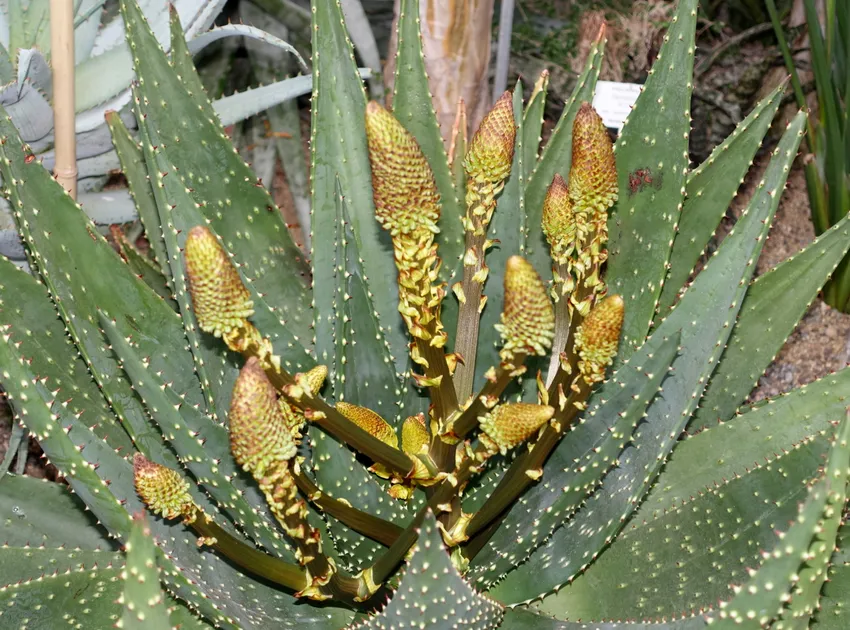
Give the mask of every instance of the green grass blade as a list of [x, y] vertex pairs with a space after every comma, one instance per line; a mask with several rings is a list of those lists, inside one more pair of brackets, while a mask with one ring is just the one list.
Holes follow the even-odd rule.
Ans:
[[661, 391], [647, 409], [647, 422], [636, 429], [632, 443], [621, 453], [617, 467], [606, 476], [601, 487], [578, 514], [533, 553], [527, 562], [508, 575], [492, 592], [502, 601], [513, 603], [528, 601], [564, 584], [585, 567], [620, 530], [646, 492], [690, 418], [731, 332], [730, 324], [737, 315], [773, 217], [802, 136], [806, 115], [800, 112], [783, 137], [765, 174], [764, 181], [733, 231], [669, 316], [660, 324], [648, 342], [653, 345], [681, 330], [681, 349], [670, 376], [662, 385]]
[[121, 630], [171, 630], [172, 626], [169, 617], [164, 595], [160, 587], [159, 570], [156, 561], [156, 547], [151, 538], [151, 533], [144, 516], [140, 515], [134, 518], [134, 523], [126, 547], [126, 564], [122, 573], [124, 584], [121, 600], [123, 607], [123, 614], [121, 618]]
[[683, 288], [729, 206], [752, 163], [753, 159], [770, 127], [783, 96], [785, 83], [756, 106], [747, 118], [738, 125], [733, 133], [717, 146], [706, 161], [689, 174], [686, 189], [686, 198], [670, 258], [670, 269], [659, 299], [658, 313], [666, 314], [673, 305], [677, 295]]
[[445, 147], [432, 101], [424, 60], [420, 28], [420, 0], [401, 0], [398, 16], [398, 45], [396, 59], [396, 71], [393, 87], [392, 112], [417, 141], [431, 167], [441, 198], [440, 233], [436, 236], [440, 255], [444, 262], [440, 279], [451, 284], [451, 275], [463, 253], [464, 240], [461, 219], [464, 210], [463, 197], [459, 196], [454, 183]]
[[539, 160], [529, 176], [525, 192], [526, 214], [526, 255], [542, 278], [550, 278], [552, 264], [549, 254], [549, 247], [542, 230], [542, 211], [545, 195], [556, 173], [568, 179], [572, 155], [572, 135], [575, 116], [583, 102], [592, 102], [595, 89], [602, 63], [605, 40], [592, 44], [584, 68], [569, 99], [565, 103], [563, 113], [543, 150]]
[[752, 283], [742, 306], [739, 317], [717, 369], [713, 375], [700, 406], [690, 426], [691, 430], [729, 419], [743, 402], [792, 332], [823, 286], [850, 248], [850, 219], [845, 218], [807, 247]]
[[404, 370], [407, 342], [397, 306], [396, 270], [393, 262], [389, 235], [380, 229], [375, 217], [368, 152], [365, 133], [365, 93], [353, 60], [352, 46], [346, 34], [338, 0], [313, 2], [313, 84], [311, 145], [312, 157], [312, 248], [314, 323], [317, 362], [328, 365], [332, 363], [334, 352], [333, 329], [336, 316], [333, 309], [335, 278], [335, 249], [330, 242], [321, 242], [321, 235], [334, 234], [336, 218], [335, 184], [338, 177], [349, 202], [352, 226], [363, 261], [364, 272], [370, 280], [376, 307], [399, 371]]
[[622, 295], [626, 306], [619, 360], [625, 360], [643, 343], [656, 310], [684, 200], [686, 177], [689, 165], [688, 142], [691, 121], [690, 111], [697, 11], [697, 0], [680, 0], [657, 59], [615, 145], [620, 196], [609, 217], [609, 256], [606, 280], [610, 293]]

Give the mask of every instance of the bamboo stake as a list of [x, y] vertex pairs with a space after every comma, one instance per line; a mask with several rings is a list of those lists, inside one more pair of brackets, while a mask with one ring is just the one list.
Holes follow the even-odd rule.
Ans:
[[75, 62], [74, 39], [74, 0], [50, 0], [50, 11], [51, 58], [54, 111], [55, 156], [54, 176], [72, 198], [76, 198], [77, 190], [77, 175], [75, 135]]

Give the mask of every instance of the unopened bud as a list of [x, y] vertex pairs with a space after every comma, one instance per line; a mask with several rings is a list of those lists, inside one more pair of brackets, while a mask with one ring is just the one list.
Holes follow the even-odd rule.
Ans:
[[365, 407], [345, 402], [338, 402], [335, 407], [340, 413], [359, 427], [377, 439], [394, 448], [398, 448], [398, 439], [396, 434], [392, 427], [377, 413]]
[[402, 427], [402, 448], [404, 452], [410, 455], [415, 455], [420, 453], [428, 447], [430, 438], [425, 419], [424, 414], [421, 413], [414, 416], [411, 416], [406, 419]]
[[526, 403], [507, 403], [498, 406], [480, 419], [480, 427], [484, 434], [495, 446], [502, 453], [522, 443], [543, 426], [554, 414], [554, 408], [550, 406]]
[[192, 505], [193, 501], [189, 493], [189, 485], [178, 472], [149, 460], [140, 453], [136, 453], [133, 462], [135, 488], [139, 496], [151, 512], [167, 519], [177, 518], [183, 514], [184, 509]]
[[504, 283], [504, 305], [500, 323], [496, 326], [503, 339], [502, 360], [510, 360], [516, 352], [530, 354], [543, 355], [550, 346], [554, 335], [554, 312], [544, 284], [530, 262], [519, 256], [512, 256], [507, 262]]
[[549, 244], [554, 258], [556, 258], [570, 247], [576, 238], [576, 224], [569, 190], [565, 181], [561, 175], [556, 174], [548, 190], [543, 204], [542, 221], [542, 228]]
[[318, 394], [322, 387], [328, 374], [328, 367], [323, 365], [318, 365], [308, 371], [305, 375], [310, 387], [311, 392], [314, 396]]
[[512, 96], [510, 92], [505, 92], [485, 116], [480, 124], [471, 141], [464, 163], [466, 174], [473, 181], [495, 185], [505, 180], [510, 172], [514, 153], [516, 133]]
[[229, 418], [231, 450], [237, 463], [256, 477], [261, 476], [272, 466], [280, 462], [287, 461], [295, 456], [297, 449], [296, 444], [291, 434], [289, 425], [279, 405], [276, 392], [256, 358], [250, 357], [242, 369], [233, 388]]
[[439, 195], [430, 166], [415, 139], [392, 114], [373, 100], [366, 108], [366, 130], [372, 175], [373, 191], [377, 221], [394, 236], [424, 230], [436, 233], [440, 214]]
[[236, 269], [226, 252], [209, 229], [203, 226], [195, 226], [190, 231], [187, 238], [184, 251], [189, 287], [195, 314], [201, 329], [218, 337], [242, 326], [247, 318], [254, 314], [252, 299], [248, 290], [244, 285]]
[[580, 206], [592, 213], [600, 213], [605, 211], [616, 201], [618, 193], [618, 179], [612, 142], [601, 118], [590, 104], [585, 102], [580, 108], [574, 121], [573, 132], [572, 161], [569, 179], [570, 196], [575, 206]]
[[601, 381], [604, 377], [606, 367], [611, 364], [618, 350], [619, 339], [624, 317], [624, 302], [620, 295], [612, 295], [601, 300], [590, 312], [587, 317], [577, 329], [575, 336], [575, 349], [579, 357], [578, 369], [587, 384]]

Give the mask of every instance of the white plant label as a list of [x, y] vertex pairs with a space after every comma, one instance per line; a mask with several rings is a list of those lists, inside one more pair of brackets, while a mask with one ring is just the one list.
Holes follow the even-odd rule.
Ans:
[[605, 81], [598, 81], [592, 105], [601, 117], [606, 127], [615, 129], [619, 132], [634, 105], [642, 87], [640, 84]]

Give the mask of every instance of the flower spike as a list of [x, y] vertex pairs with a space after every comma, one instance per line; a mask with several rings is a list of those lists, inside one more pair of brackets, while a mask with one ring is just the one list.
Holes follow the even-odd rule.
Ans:
[[545, 197], [542, 214], [542, 228], [549, 244], [554, 259], [559, 263], [564, 263], [566, 256], [575, 246], [576, 235], [576, 225], [570, 193], [566, 182], [560, 174], [555, 175]]
[[555, 410], [550, 406], [526, 403], [508, 403], [500, 405], [480, 419], [480, 427], [482, 431], [481, 440], [489, 450], [504, 453], [527, 440], [530, 436], [552, 418]]
[[510, 362], [516, 353], [543, 355], [552, 343], [554, 324], [554, 312], [542, 280], [529, 262], [520, 256], [512, 256], [507, 262], [504, 283], [505, 290], [504, 305], [500, 323], [497, 327], [503, 340], [502, 359]]
[[244, 285], [233, 263], [217, 239], [207, 227], [198, 225], [192, 228], [189, 233], [185, 245], [185, 257], [189, 288], [196, 317], [202, 330], [219, 337], [243, 326], [246, 320], [254, 313], [253, 304], [249, 291]]
[[473, 181], [495, 185], [506, 179], [510, 172], [515, 147], [516, 127], [511, 93], [507, 90], [497, 101], [481, 122], [471, 141], [464, 163], [467, 176]]
[[590, 312], [576, 332], [575, 344], [579, 359], [578, 367], [581, 375], [588, 384], [598, 382], [604, 379], [605, 369], [612, 361], [617, 352], [624, 315], [624, 302], [620, 295], [611, 295], [600, 301]]
[[153, 513], [161, 516], [166, 519], [172, 519], [177, 518], [186, 513], [189, 508], [193, 507], [194, 503], [189, 493], [189, 484], [178, 472], [149, 460], [140, 453], [136, 453], [133, 460], [134, 482], [137, 493], [145, 504]]
[[363, 430], [392, 447], [398, 448], [398, 439], [392, 427], [377, 413], [367, 408], [353, 404], [340, 401], [336, 405], [337, 410]]
[[574, 122], [572, 160], [569, 185], [570, 195], [574, 204], [580, 207], [593, 216], [603, 213], [616, 201], [618, 194], [618, 180], [612, 141], [599, 115], [589, 103], [585, 102], [581, 105]]

